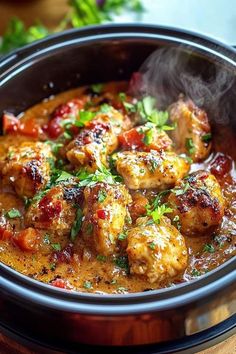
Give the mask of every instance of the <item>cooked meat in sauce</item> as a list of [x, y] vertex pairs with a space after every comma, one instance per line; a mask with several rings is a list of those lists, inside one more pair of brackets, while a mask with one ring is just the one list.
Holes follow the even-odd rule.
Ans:
[[226, 127], [212, 125], [206, 112], [189, 99], [182, 96], [163, 111], [158, 110], [158, 99], [149, 96], [133, 97], [128, 93], [128, 83], [116, 82], [71, 90], [48, 99], [29, 109], [18, 118], [7, 112], [3, 117], [3, 135], [0, 140], [0, 261], [31, 278], [65, 289], [87, 292], [106, 293], [125, 293], [150, 290], [171, 286], [194, 279], [217, 267], [236, 254], [235, 240], [236, 230], [236, 191], [235, 166], [236, 152], [231, 148], [235, 143], [235, 135]]

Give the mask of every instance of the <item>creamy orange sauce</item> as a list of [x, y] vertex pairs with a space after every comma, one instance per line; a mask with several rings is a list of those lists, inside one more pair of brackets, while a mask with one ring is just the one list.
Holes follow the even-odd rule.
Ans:
[[[47, 232], [41, 231], [41, 238], [39, 250], [35, 252], [22, 251], [15, 243], [8, 240], [0, 240], [0, 261], [23, 274], [43, 282], [49, 283], [57, 278], [66, 280], [68, 288], [80, 291], [104, 293], [121, 293], [143, 291], [163, 287], [167, 287], [184, 281], [188, 281], [208, 272], [217, 267], [236, 254], [235, 246], [236, 226], [236, 191], [235, 168], [234, 162], [232, 167], [226, 175], [219, 179], [227, 205], [225, 215], [221, 224], [214, 233], [205, 236], [185, 237], [189, 257], [187, 269], [184, 273], [171, 281], [150, 284], [145, 279], [128, 273], [116, 265], [112, 257], [105, 259], [99, 260], [93, 255], [84, 256], [82, 261], [80, 256], [84, 247], [84, 242], [80, 239], [76, 241], [73, 247], [75, 256], [68, 262], [55, 262], [55, 249], [52, 248], [52, 244], [60, 244], [62, 250], [71, 242], [69, 238], [50, 231], [50, 240], [44, 237]], [[27, 110], [20, 118], [22, 122], [34, 118], [39, 125], [47, 123], [50, 115], [58, 105], [79, 96], [84, 92], [84, 88], [78, 88], [52, 97]], [[208, 170], [217, 153], [221, 152], [230, 156], [234, 161], [236, 157], [236, 152], [234, 148], [236, 141], [234, 134], [226, 127], [219, 126], [214, 128], [213, 137], [213, 148], [210, 157], [202, 163], [192, 165], [191, 170], [200, 169]], [[0, 209], [3, 214], [14, 208], [19, 209], [23, 218], [11, 220], [16, 230], [20, 230], [24, 228], [25, 207], [23, 201], [17, 196], [12, 188], [4, 184], [1, 179], [0, 190]], [[36, 140], [25, 136], [11, 134], [0, 137], [0, 157], [5, 154], [10, 146], [17, 146], [21, 141]], [[124, 91], [127, 85], [112, 83], [106, 86], [106, 91], [113, 93]], [[211, 244], [215, 250], [211, 253], [203, 249], [206, 244]], [[143, 190], [142, 194], [147, 195], [147, 191]]]

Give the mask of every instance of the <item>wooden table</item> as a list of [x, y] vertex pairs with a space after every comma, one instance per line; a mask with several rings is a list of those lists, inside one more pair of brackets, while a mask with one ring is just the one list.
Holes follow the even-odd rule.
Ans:
[[[9, 20], [13, 16], [19, 16], [25, 23], [28, 26], [34, 23], [35, 19], [40, 19], [48, 28], [54, 28], [60, 21], [68, 10], [68, 0], [16, 0], [12, 1], [8, 0], [0, 0], [0, 34], [3, 33]], [[10, 339], [0, 334], [0, 353], [9, 354], [39, 354], [18, 344]], [[236, 334], [230, 338], [219, 344], [207, 350], [202, 351], [201, 354], [236, 354]]]

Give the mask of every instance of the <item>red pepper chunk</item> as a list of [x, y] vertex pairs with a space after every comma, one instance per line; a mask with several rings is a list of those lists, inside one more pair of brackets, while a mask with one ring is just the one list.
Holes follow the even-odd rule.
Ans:
[[144, 146], [143, 140], [144, 138], [144, 134], [138, 132], [137, 128], [134, 128], [130, 130], [123, 133], [124, 134], [119, 135], [119, 141], [122, 146], [122, 148], [127, 149], [138, 149]]
[[62, 210], [61, 200], [55, 200], [50, 196], [47, 195], [43, 197], [39, 203], [39, 208], [41, 212], [40, 221], [43, 222], [50, 222], [54, 217], [58, 217], [60, 214]]
[[19, 124], [19, 119], [12, 114], [8, 113], [5, 113], [3, 116], [3, 133], [6, 134], [16, 133], [18, 132]]
[[36, 122], [34, 118], [29, 118], [31, 119], [26, 120], [22, 123], [20, 125], [18, 130], [20, 134], [31, 137], [36, 138], [38, 138], [40, 129], [39, 125]]
[[211, 163], [210, 168], [211, 173], [220, 178], [224, 177], [225, 175], [229, 173], [232, 167], [232, 162], [231, 158], [221, 153], [220, 152]]
[[38, 249], [39, 235], [38, 231], [33, 228], [30, 227], [26, 229], [21, 231], [18, 233], [16, 233], [13, 240], [22, 251], [35, 251]]
[[97, 214], [98, 218], [103, 220], [108, 219], [109, 215], [109, 212], [103, 209], [99, 209], [98, 211], [97, 209]]
[[0, 227], [0, 240], [6, 241], [7, 240], [8, 240], [13, 237], [13, 232], [10, 230], [8, 230], [4, 227]]
[[54, 280], [51, 282], [51, 286], [52, 285], [59, 288], [64, 289], [66, 288], [66, 284], [65, 280], [59, 278]]

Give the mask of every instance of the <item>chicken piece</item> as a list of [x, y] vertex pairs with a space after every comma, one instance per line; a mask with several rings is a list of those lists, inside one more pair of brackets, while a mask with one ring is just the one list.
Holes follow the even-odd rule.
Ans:
[[159, 224], [151, 223], [149, 217], [144, 217], [137, 219], [136, 226], [128, 232], [128, 244], [127, 251], [131, 274], [135, 274], [145, 277], [150, 283], [166, 281], [182, 273], [187, 268], [187, 250], [184, 238], [176, 228], [171, 223], [167, 217], [163, 216], [161, 219]]
[[149, 128], [147, 124], [142, 126], [139, 126], [127, 131], [123, 132], [119, 137], [119, 141], [123, 150], [133, 150], [144, 151], [148, 152], [152, 150], [162, 151], [171, 151], [173, 143], [165, 131], [161, 131], [154, 127]]
[[116, 244], [118, 236], [123, 230], [126, 218], [129, 214], [127, 208], [128, 204], [132, 201], [127, 189], [124, 185], [118, 184], [111, 185], [104, 183], [98, 183], [94, 185], [86, 187], [84, 191], [85, 202], [85, 206], [83, 213], [85, 216], [82, 227], [82, 231], [84, 240], [95, 253], [105, 255], [110, 255], [115, 252]]
[[17, 146], [10, 147], [5, 159], [2, 171], [3, 179], [4, 183], [12, 185], [15, 189], [18, 196], [31, 198], [41, 189], [45, 187], [50, 177], [50, 159], [54, 159], [49, 145], [41, 142], [24, 142]]
[[68, 234], [70, 231], [75, 220], [77, 210], [74, 206], [79, 206], [82, 204], [83, 196], [83, 192], [81, 188], [71, 186], [59, 185], [54, 187], [47, 191], [43, 197], [39, 200], [37, 200], [31, 204], [27, 211], [25, 218], [25, 222], [27, 226], [33, 227], [39, 229], [47, 230], [56, 232], [59, 234]]
[[74, 165], [78, 167], [85, 166], [87, 167], [88, 171], [93, 172], [97, 170], [101, 164], [107, 166], [107, 156], [113, 152], [118, 146], [118, 139], [117, 135], [122, 131], [123, 116], [116, 110], [111, 108], [105, 113], [98, 113], [93, 121], [90, 122], [78, 135], [71, 143], [69, 143], [66, 149], [66, 155], [69, 161]]
[[158, 190], [162, 190], [173, 187], [178, 179], [182, 178], [189, 172], [189, 164], [186, 159], [178, 156], [172, 152], [159, 152], [154, 151], [148, 152], [129, 152], [125, 152], [117, 153], [115, 162], [118, 173], [123, 177], [126, 185], [131, 189], [144, 189], [157, 188]]
[[214, 230], [220, 223], [224, 214], [224, 207], [225, 203], [220, 186], [214, 175], [204, 171], [198, 171], [191, 174], [184, 180], [179, 182], [177, 186], [173, 189], [168, 198], [168, 201], [173, 211], [169, 216], [179, 225], [181, 232], [185, 235], [196, 236], [207, 233]]
[[176, 124], [175, 130], [171, 131], [171, 136], [175, 144], [178, 153], [186, 153], [192, 158], [193, 162], [197, 162], [205, 159], [209, 155], [211, 148], [211, 130], [206, 112], [198, 107], [189, 99], [179, 99], [176, 103], [172, 104], [169, 109], [171, 122]]

